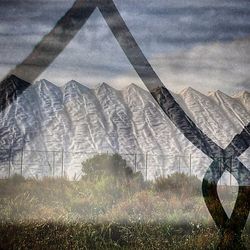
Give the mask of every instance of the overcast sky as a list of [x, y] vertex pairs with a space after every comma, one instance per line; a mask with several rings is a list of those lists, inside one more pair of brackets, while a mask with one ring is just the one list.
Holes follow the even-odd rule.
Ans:
[[[179, 91], [185, 87], [191, 86], [204, 92], [218, 89], [230, 93], [243, 89], [249, 89], [250, 81], [250, 0], [190, 0], [156, 0], [152, 1], [140, 0], [114, 0], [128, 26], [142, 50], [166, 86], [175, 91]], [[62, 85], [73, 79], [91, 87], [101, 82], [107, 82], [117, 88], [121, 88], [133, 82], [138, 84], [142, 84], [140, 80], [132, 68], [106, 24], [98, 10], [96, 10], [86, 24], [68, 46], [52, 64], [39, 78], [44, 78], [58, 85]], [[54, 26], [56, 22], [73, 4], [74, 0], [0, 0], [0, 78], [2, 78], [13, 68], [27, 56], [37, 42]]]

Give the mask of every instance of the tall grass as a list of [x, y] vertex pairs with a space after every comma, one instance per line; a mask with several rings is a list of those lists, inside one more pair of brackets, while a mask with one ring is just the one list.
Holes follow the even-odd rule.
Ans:
[[[65, 178], [45, 178], [41, 180], [33, 179], [27, 179], [17, 176], [4, 180], [0, 180], [0, 249], [215, 249], [218, 242], [218, 233], [208, 212], [200, 192], [201, 183], [195, 176], [189, 177], [182, 174], [175, 174], [165, 178], [161, 177], [153, 182], [146, 182], [138, 178], [122, 179], [112, 175], [103, 174], [94, 179], [85, 177], [78, 181], [70, 181]], [[221, 190], [224, 198], [224, 206], [232, 206], [233, 202], [228, 187]], [[249, 236], [250, 230], [248, 225], [244, 235], [245, 245], [250, 245]]]

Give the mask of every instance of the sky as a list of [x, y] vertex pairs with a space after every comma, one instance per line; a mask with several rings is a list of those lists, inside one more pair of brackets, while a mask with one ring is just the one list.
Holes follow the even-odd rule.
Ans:
[[[205, 93], [219, 89], [230, 94], [242, 90], [250, 90], [250, 0], [244, 0], [157, 0], [151, 1], [147, 0], [113, 0], [130, 30], [143, 52], [165, 85], [173, 91], [177, 92], [190, 86]], [[37, 80], [44, 78], [60, 86], [73, 79], [90, 87], [94, 87], [100, 83], [105, 82], [120, 90], [132, 82], [142, 86], [143, 84], [128, 61], [98, 10], [96, 10], [71, 42], [42, 75]], [[58, 20], [73, 4], [74, 0], [0, 0], [0, 75], [1, 79], [28, 55], [39, 40], [52, 29]]]

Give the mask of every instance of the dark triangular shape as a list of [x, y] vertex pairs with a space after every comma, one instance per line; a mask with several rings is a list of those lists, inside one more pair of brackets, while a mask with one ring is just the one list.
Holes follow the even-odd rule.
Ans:
[[3, 80], [0, 85], [0, 111], [4, 110], [7, 106], [13, 102], [18, 96], [22, 94], [24, 90], [31, 86], [31, 84], [19, 78], [14, 75], [10, 75]]

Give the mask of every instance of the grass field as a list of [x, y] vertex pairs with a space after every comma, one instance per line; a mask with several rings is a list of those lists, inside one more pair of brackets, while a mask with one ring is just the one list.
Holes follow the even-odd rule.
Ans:
[[[84, 178], [79, 181], [70, 181], [65, 178], [54, 179], [50, 178], [45, 178], [41, 180], [33, 179], [25, 179], [19, 176], [15, 176], [10, 179], [0, 180], [0, 249], [216, 249], [219, 239], [219, 234], [205, 205], [201, 192], [201, 182], [195, 177], [190, 177], [180, 174], [176, 174], [167, 178], [160, 178], [153, 182], [145, 182], [139, 178], [127, 179], [122, 180], [111, 175], [105, 175], [94, 178]], [[229, 212], [233, 205], [237, 189], [233, 187], [220, 187], [220, 195], [225, 209]], [[242, 236], [245, 246], [250, 246], [250, 227], [249, 222]]]

